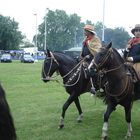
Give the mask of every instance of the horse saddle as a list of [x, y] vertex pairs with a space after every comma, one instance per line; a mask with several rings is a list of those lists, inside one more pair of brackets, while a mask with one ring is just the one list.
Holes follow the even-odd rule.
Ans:
[[133, 67], [135, 70], [139, 80], [140, 80], [140, 63], [135, 63], [134, 65], [133, 63]]

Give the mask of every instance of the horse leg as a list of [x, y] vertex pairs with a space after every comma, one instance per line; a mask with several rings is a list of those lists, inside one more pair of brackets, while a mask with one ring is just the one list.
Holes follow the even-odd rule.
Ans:
[[104, 115], [104, 123], [102, 129], [102, 136], [101, 140], [107, 140], [108, 132], [108, 121], [111, 114], [115, 109], [116, 105], [110, 104], [108, 104], [107, 107], [107, 109]]
[[131, 105], [127, 106], [125, 108], [125, 117], [128, 127], [127, 132], [125, 137], [126, 139], [130, 137], [131, 137], [132, 131], [131, 118]]
[[80, 122], [82, 122], [83, 114], [79, 100], [78, 96], [75, 101], [74, 101], [76, 106], [79, 113], [79, 115], [77, 119], [78, 124]]
[[62, 108], [62, 113], [60, 118], [59, 129], [62, 129], [64, 127], [64, 123], [65, 113], [69, 106], [77, 97], [78, 96], [74, 93], [72, 93], [64, 104]]

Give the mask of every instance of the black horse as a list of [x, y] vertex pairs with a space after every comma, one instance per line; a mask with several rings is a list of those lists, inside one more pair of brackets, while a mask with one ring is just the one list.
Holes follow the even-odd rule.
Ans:
[[108, 131], [108, 121], [111, 114], [116, 108], [117, 105], [119, 104], [123, 106], [125, 110], [125, 118], [128, 125], [127, 133], [125, 137], [131, 137], [132, 130], [131, 121], [131, 114], [132, 104], [134, 100], [140, 99], [140, 83], [138, 80], [135, 84], [133, 80], [133, 75], [131, 74], [130, 67], [125, 64], [123, 59], [117, 51], [117, 50], [111, 47], [112, 46], [111, 42], [106, 48], [101, 48], [99, 52], [95, 55], [93, 68], [94, 66], [95, 68], [106, 76], [108, 82], [107, 83], [105, 89], [105, 91], [107, 98], [106, 97], [107, 103], [107, 109], [104, 115], [104, 122], [102, 130], [102, 140], [106, 140], [108, 135], [107, 133]]
[[0, 86], [0, 140], [16, 140], [17, 138], [15, 129], [14, 122], [12, 116], [10, 112], [10, 109], [7, 101], [6, 98], [5, 92], [1, 85]]
[[63, 79], [63, 83], [67, 92], [70, 95], [67, 100], [64, 104], [62, 110], [61, 118], [60, 121], [59, 128], [63, 128], [64, 126], [64, 121], [65, 113], [71, 103], [74, 102], [77, 108], [79, 113], [79, 117], [77, 119], [78, 123], [82, 121], [83, 114], [78, 97], [82, 94], [86, 92], [90, 91], [91, 87], [91, 83], [95, 83], [95, 81], [92, 81], [88, 74], [87, 74], [85, 66], [83, 66], [83, 60], [78, 63], [77, 60], [63, 53], [57, 52], [53, 53], [48, 50], [47, 51], [46, 57], [45, 59], [42, 68], [42, 80], [45, 82], [52, 80], [51, 76], [52, 76], [54, 72], [58, 71]]

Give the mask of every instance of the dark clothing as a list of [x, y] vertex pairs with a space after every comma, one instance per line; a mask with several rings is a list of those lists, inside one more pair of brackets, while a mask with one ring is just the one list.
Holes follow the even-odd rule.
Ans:
[[81, 56], [84, 57], [87, 55], [91, 54], [87, 46], [84, 45], [82, 48], [82, 52]]
[[140, 62], [140, 43], [138, 44], [133, 45], [130, 49], [130, 51], [128, 55], [128, 57], [133, 57], [133, 62], [135, 63]]
[[90, 52], [87, 46], [84, 45], [82, 48], [82, 52], [81, 55], [83, 58], [88, 55], [89, 55], [89, 58], [85, 60], [89, 63], [90, 65], [90, 63], [94, 57]]
[[124, 53], [124, 58], [131, 57], [133, 58], [133, 63], [135, 63], [140, 62], [140, 37], [135, 37], [131, 38], [128, 42], [127, 48]]

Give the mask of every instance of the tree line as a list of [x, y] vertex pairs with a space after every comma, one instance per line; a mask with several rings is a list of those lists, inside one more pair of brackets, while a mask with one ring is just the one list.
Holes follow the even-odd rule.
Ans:
[[[31, 47], [36, 41], [37, 43], [38, 50], [42, 50], [46, 49], [45, 46], [51, 50], [54, 51], [59, 51], [66, 50], [72, 47], [81, 46], [82, 46], [82, 42], [84, 38], [83, 28], [85, 24], [89, 24], [93, 25], [98, 36], [102, 39], [102, 32], [103, 26], [102, 22], [98, 22], [94, 23], [93, 22], [88, 20], [84, 22], [81, 21], [81, 17], [74, 13], [69, 15], [64, 11], [62, 10], [58, 10], [58, 9], [54, 11], [47, 8], [48, 12], [44, 15], [43, 21], [38, 27], [37, 41], [36, 40], [36, 35], [34, 35], [33, 40], [33, 44], [30, 42], [24, 40], [26, 40], [26, 36], [21, 34], [23, 33], [18, 29], [18, 22], [17, 22], [9, 17], [7, 17], [0, 15], [0, 49], [3, 50], [20, 49], [21, 44], [25, 47]], [[122, 27], [118, 27], [114, 29], [110, 28], [107, 28], [105, 25], [104, 31], [105, 35], [105, 39], [104, 40], [106, 44], [112, 41], [114, 47], [117, 48], [124, 48], [130, 38], [130, 36], [128, 32]], [[46, 26], [46, 36], [45, 33], [45, 24]]]

